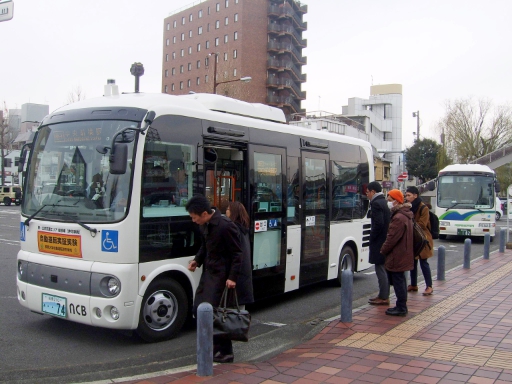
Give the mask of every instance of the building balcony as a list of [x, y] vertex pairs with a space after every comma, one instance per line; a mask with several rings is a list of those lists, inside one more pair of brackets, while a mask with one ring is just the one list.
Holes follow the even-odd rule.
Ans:
[[267, 79], [267, 87], [270, 88], [274, 88], [281, 89], [288, 88], [292, 87], [293, 83], [293, 79], [283, 78], [279, 78], [275, 76], [272, 76]]
[[302, 73], [300, 69], [299, 69], [294, 65], [292, 65], [290, 69], [291, 69], [291, 71], [297, 80], [297, 81], [302, 82], [306, 82], [307, 80], [307, 75]]
[[293, 62], [289, 60], [268, 59], [267, 62], [267, 68], [270, 69], [274, 69], [278, 71], [290, 70], [293, 66]]
[[269, 5], [268, 10], [268, 15], [271, 17], [276, 17], [280, 19], [291, 18], [294, 22], [297, 28], [303, 30], [307, 30], [307, 22], [302, 21], [302, 17], [287, 3], [283, 5], [285, 6]]

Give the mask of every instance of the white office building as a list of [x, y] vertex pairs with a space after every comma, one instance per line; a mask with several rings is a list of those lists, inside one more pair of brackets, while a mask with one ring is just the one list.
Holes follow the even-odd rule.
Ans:
[[397, 188], [397, 176], [405, 170], [403, 162], [402, 129], [402, 84], [387, 84], [385, 85], [375, 85], [370, 87], [370, 97], [366, 99], [356, 97], [348, 99], [348, 105], [342, 107], [342, 115], [323, 112], [309, 112], [304, 116], [299, 116], [300, 120], [289, 123], [313, 129], [324, 130], [359, 138], [369, 141], [374, 149], [374, 156], [381, 157], [392, 163], [390, 172], [393, 183], [393, 188]]

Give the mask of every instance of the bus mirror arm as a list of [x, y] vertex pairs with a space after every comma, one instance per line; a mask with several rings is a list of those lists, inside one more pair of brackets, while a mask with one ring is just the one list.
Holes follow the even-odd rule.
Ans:
[[18, 166], [18, 172], [22, 172], [23, 170], [26, 158], [27, 150], [27, 146], [30, 150], [32, 146], [32, 142], [29, 143], [26, 143], [22, 146], [21, 153]]
[[144, 126], [140, 129], [140, 133], [144, 135], [144, 133], [149, 127], [155, 118], [156, 114], [154, 111], [149, 111], [146, 115], [144, 119]]

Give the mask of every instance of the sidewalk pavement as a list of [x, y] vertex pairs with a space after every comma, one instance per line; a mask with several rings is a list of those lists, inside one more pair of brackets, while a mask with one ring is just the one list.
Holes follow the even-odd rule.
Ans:
[[215, 365], [213, 377], [198, 377], [194, 370], [155, 377], [128, 381], [123, 383], [153, 384], [170, 383], [262, 383], [266, 384], [283, 383], [417, 383], [512, 383], [512, 251], [507, 249], [504, 254], [492, 253], [489, 260], [480, 259], [472, 262], [471, 269], [456, 269], [446, 274], [446, 281], [434, 281], [434, 295], [422, 296], [421, 291], [408, 294], [409, 314], [405, 317], [394, 317], [385, 315], [386, 306], [367, 306], [354, 313], [352, 323], [341, 323], [337, 320], [331, 322], [313, 339], [264, 362], [258, 363], [239, 363]]

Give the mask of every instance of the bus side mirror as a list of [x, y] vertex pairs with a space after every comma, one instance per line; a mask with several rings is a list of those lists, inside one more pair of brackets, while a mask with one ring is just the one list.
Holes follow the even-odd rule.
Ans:
[[118, 143], [114, 143], [109, 160], [110, 166], [110, 174], [126, 174], [128, 155], [128, 147], [126, 144]]
[[498, 193], [502, 190], [501, 189], [500, 185], [498, 181], [496, 181], [495, 184], [495, 192]]
[[30, 149], [32, 145], [32, 143], [27, 143], [25, 144], [24, 144], [21, 150], [18, 166], [18, 173], [23, 172], [26, 159], [29, 147]]
[[435, 181], [430, 181], [427, 185], [427, 189], [430, 191], [434, 191], [435, 189]]

